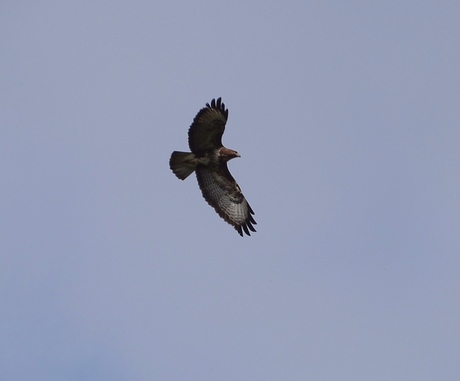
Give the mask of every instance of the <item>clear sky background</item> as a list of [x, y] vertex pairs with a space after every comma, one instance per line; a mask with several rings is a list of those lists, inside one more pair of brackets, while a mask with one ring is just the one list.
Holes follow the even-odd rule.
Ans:
[[[459, 1], [196, 1], [4, 1], [0, 7], [0, 301], [0, 379], [22, 381], [265, 380], [415, 381], [460, 379], [460, 9]], [[256, 213], [257, 233], [243, 239], [204, 202], [194, 176], [181, 183], [170, 171], [168, 161], [172, 150], [187, 150], [187, 130], [200, 107], [220, 96], [230, 109], [224, 144], [242, 154], [228, 165]]]

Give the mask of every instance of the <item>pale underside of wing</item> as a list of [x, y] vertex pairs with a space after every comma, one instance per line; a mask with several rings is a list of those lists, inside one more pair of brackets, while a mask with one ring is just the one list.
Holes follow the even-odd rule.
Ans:
[[216, 211], [225, 221], [234, 226], [240, 235], [243, 235], [243, 231], [250, 236], [249, 230], [255, 232], [253, 225], [256, 223], [252, 216], [254, 213], [241, 191], [239, 187], [229, 172], [225, 163], [220, 168], [216, 170], [203, 166], [197, 166], [196, 171], [197, 179], [204, 198]]

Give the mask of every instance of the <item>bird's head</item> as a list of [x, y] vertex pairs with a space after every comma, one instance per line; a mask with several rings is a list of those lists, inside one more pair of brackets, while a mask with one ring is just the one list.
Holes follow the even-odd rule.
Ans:
[[241, 157], [240, 154], [236, 151], [223, 147], [220, 149], [219, 156], [220, 158], [226, 161], [228, 161], [234, 158]]

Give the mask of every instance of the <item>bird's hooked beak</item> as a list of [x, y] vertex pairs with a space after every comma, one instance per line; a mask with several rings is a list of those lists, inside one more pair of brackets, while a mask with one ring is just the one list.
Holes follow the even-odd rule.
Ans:
[[240, 155], [237, 151], [223, 147], [218, 151], [218, 153], [219, 157], [224, 160], [227, 161], [237, 157], [240, 157]]

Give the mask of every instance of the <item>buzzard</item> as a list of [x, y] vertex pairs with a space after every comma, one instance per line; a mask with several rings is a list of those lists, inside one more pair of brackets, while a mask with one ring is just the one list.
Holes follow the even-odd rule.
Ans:
[[253, 226], [256, 222], [253, 217], [254, 212], [243, 195], [240, 188], [228, 170], [227, 162], [232, 159], [241, 156], [235, 151], [222, 146], [222, 137], [228, 117], [228, 111], [219, 97], [199, 111], [188, 131], [188, 141], [191, 152], [184, 152], [174, 151], [171, 156], [169, 164], [172, 171], [179, 179], [184, 180], [195, 171], [200, 189], [204, 198], [226, 222], [232, 225], [242, 237], [244, 232], [250, 236], [250, 231], [257, 232]]

